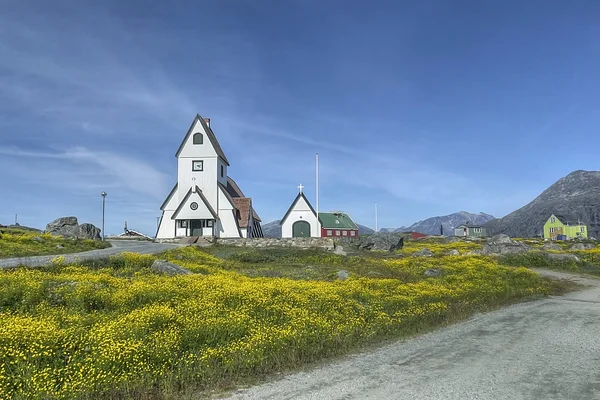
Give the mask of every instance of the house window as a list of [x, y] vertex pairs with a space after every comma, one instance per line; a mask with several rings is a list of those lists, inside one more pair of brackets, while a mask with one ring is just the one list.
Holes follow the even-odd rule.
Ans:
[[355, 236], [356, 232], [355, 231], [351, 231], [350, 234], [350, 236]]
[[327, 236], [332, 236], [332, 230], [327, 230]]
[[348, 234], [348, 232], [347, 231], [343, 231], [342, 234], [343, 236], [347, 236]]
[[556, 218], [555, 217], [551, 217], [551, 223], [555, 223], [556, 222]]
[[336, 230], [336, 236], [340, 236], [340, 230]]
[[187, 220], [180, 220], [179, 223], [179, 227], [182, 228], [187, 228]]
[[201, 160], [196, 160], [192, 161], [192, 171], [203, 171], [203, 161]]
[[585, 232], [585, 227], [583, 226], [582, 225], [581, 230], [582, 233]]
[[195, 145], [199, 145], [203, 144], [203, 135], [200, 133], [195, 133], [193, 137], [193, 144]]
[[221, 177], [225, 176], [224, 175], [224, 167], [225, 166], [221, 165]]
[[555, 228], [551, 227], [549, 231], [551, 232], [549, 233], [554, 233], [555, 232]]

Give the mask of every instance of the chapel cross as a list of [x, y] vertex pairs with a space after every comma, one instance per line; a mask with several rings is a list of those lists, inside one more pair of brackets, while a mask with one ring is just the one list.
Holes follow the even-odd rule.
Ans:
[[303, 193], [303, 188], [305, 187], [301, 184], [297, 187], [299, 188], [299, 192], [302, 193]]

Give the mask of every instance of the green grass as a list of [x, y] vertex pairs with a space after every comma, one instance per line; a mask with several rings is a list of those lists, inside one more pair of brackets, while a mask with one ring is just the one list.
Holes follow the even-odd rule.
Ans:
[[29, 231], [5, 228], [0, 230], [0, 258], [26, 257], [44, 255], [54, 255], [74, 253], [110, 247], [110, 243], [96, 240], [72, 239]]

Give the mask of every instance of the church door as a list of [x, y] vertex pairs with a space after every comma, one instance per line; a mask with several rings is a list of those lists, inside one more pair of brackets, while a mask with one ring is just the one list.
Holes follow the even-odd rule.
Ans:
[[311, 235], [310, 229], [310, 225], [308, 222], [304, 221], [298, 221], [293, 224], [293, 237], [310, 237]]
[[200, 220], [191, 220], [190, 228], [191, 234], [191, 236], [203, 236], [202, 222], [204, 221]]

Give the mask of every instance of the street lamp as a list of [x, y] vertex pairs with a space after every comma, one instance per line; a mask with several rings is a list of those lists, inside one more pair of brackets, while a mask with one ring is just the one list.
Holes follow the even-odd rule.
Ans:
[[102, 198], [102, 231], [101, 229], [102, 235], [102, 241], [104, 241], [105, 234], [104, 230], [105, 212], [105, 201], [107, 194], [107, 193], [103, 191], [101, 194]]

